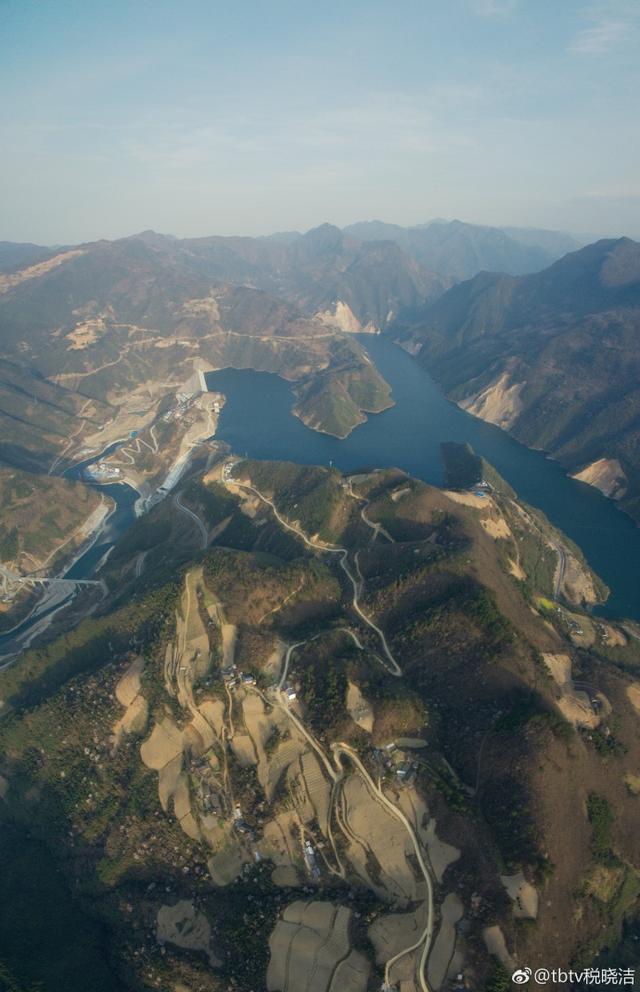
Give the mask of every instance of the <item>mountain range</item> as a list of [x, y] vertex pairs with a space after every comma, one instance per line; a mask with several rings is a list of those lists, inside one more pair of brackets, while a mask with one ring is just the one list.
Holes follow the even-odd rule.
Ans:
[[[244, 458], [218, 424], [234, 387], [208, 386], [202, 373], [228, 366], [276, 372], [291, 382], [297, 414], [308, 427], [342, 437], [394, 401], [358, 331], [388, 335], [417, 357], [460, 405], [560, 459], [576, 476], [601, 487], [640, 519], [639, 390], [640, 245], [628, 239], [602, 241], [571, 252], [555, 232], [501, 231], [438, 222], [415, 229], [343, 231], [330, 225], [268, 237], [179, 239], [153, 232], [73, 246], [0, 245], [0, 870], [0, 988], [85, 990], [87, 972], [97, 992], [144, 992], [150, 988], [297, 992], [312, 979], [319, 992], [402, 988], [403, 992], [504, 992], [515, 968], [633, 964], [640, 920], [638, 623], [592, 615], [609, 593], [576, 546], [466, 444], [442, 444], [447, 487], [436, 489], [396, 468], [366, 467], [344, 475], [334, 467]], [[513, 272], [483, 271], [501, 257]], [[257, 386], [259, 417], [269, 402]]]
[[[43, 418], [34, 423], [14, 409], [16, 388], [32, 400], [46, 388], [50, 404], [75, 411], [90, 401], [111, 408], [111, 420], [132, 402], [142, 414], [198, 371], [231, 365], [278, 372], [294, 382], [300, 397], [298, 413], [308, 424], [342, 436], [365, 418], [365, 411], [377, 411], [389, 403], [388, 389], [354, 338], [342, 332], [341, 322], [355, 331], [368, 324], [377, 328], [400, 306], [414, 306], [429, 296], [429, 282], [419, 267], [393, 244], [359, 248], [331, 230], [319, 229], [293, 250], [297, 263], [283, 256], [282, 245], [242, 239], [206, 239], [186, 244], [150, 232], [113, 242], [102, 241], [37, 255], [17, 246], [4, 249], [5, 271], [0, 277], [1, 356], [5, 371], [0, 386], [0, 417], [15, 424], [11, 443], [22, 467], [57, 448], [52, 436], [42, 443]], [[58, 422], [60, 445], [69, 437], [63, 418]]]
[[[309, 231], [262, 238], [212, 237], [183, 240], [149, 231], [114, 241], [100, 241], [74, 246], [48, 247], [0, 242], [0, 310], [2, 375], [0, 379], [0, 420], [6, 427], [1, 456], [24, 468], [45, 467], [64, 449], [71, 430], [66, 418], [84, 408], [86, 421], [92, 421], [91, 404], [102, 424], [106, 418], [117, 424], [119, 412], [141, 389], [157, 400], [163, 390], [158, 381], [176, 387], [196, 370], [232, 365], [279, 372], [295, 383], [299, 414], [308, 425], [343, 436], [364, 419], [367, 412], [381, 410], [390, 402], [388, 389], [355, 340], [342, 332], [384, 330], [447, 291], [473, 255], [480, 267], [496, 262], [495, 245], [509, 246], [535, 266], [544, 248], [519, 246], [501, 231], [456, 224], [415, 228], [426, 236], [447, 227], [448, 262], [443, 251], [437, 258], [441, 271], [430, 271], [408, 241], [389, 236], [400, 230], [386, 224], [360, 238], [327, 223]], [[31, 398], [18, 414], [16, 396]], [[455, 259], [454, 244], [463, 255]]]
[[504, 428], [527, 445], [547, 450], [573, 473], [620, 500], [629, 513], [640, 520], [640, 244], [627, 238], [602, 240], [563, 257], [542, 272], [518, 277], [486, 272], [457, 285], [435, 302], [425, 307], [417, 322], [397, 333], [397, 338], [429, 369], [451, 398], [473, 413]]
[[372, 220], [343, 230], [326, 223], [303, 234], [288, 232], [263, 238], [215, 237], [179, 239], [149, 231], [126, 238], [58, 248], [0, 242], [0, 421], [5, 427], [0, 457], [22, 468], [48, 467], [67, 447], [71, 422], [81, 409], [87, 426], [112, 425], [102, 439], [115, 438], [132, 411], [154, 411], [168, 389], [177, 389], [196, 372], [232, 365], [280, 373], [293, 383], [297, 413], [308, 426], [343, 437], [368, 416], [392, 403], [389, 389], [351, 332], [385, 332], [417, 354], [452, 398], [472, 412], [505, 428], [525, 443], [549, 451], [573, 473], [620, 500], [631, 515], [640, 516], [638, 349], [637, 345], [639, 246], [629, 239], [606, 240], [566, 253], [577, 243], [567, 234], [514, 228], [504, 229], [441, 221], [405, 228]]
[[518, 275], [537, 271], [544, 268], [566, 253], [580, 247], [579, 242], [570, 235], [560, 232], [523, 228], [500, 228], [469, 224], [456, 220], [450, 221], [437, 220], [424, 224], [406, 227], [375, 221], [357, 223], [345, 228], [346, 233], [364, 242], [382, 240], [390, 240], [402, 247], [408, 254], [426, 268], [449, 276], [457, 280], [467, 279], [484, 270], [497, 271]]

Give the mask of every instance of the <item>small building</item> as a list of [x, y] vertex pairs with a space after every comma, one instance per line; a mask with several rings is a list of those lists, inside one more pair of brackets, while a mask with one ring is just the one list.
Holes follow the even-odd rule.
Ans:
[[307, 840], [304, 845], [304, 856], [308, 871], [314, 879], [318, 879], [320, 876], [320, 871], [317, 864], [317, 860], [315, 851], [311, 842]]
[[416, 770], [413, 764], [407, 761], [405, 761], [396, 768], [396, 774], [399, 780], [407, 785], [411, 785], [415, 781], [416, 775]]

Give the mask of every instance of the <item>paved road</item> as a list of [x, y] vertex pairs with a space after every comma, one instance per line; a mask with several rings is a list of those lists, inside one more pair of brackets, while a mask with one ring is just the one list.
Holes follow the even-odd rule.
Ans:
[[422, 952], [419, 964], [418, 973], [422, 992], [430, 992], [424, 972], [433, 937], [434, 919], [433, 885], [429, 868], [424, 858], [420, 843], [413, 827], [402, 810], [393, 804], [374, 782], [356, 752], [348, 744], [341, 742], [332, 745], [332, 751], [340, 766], [340, 756], [346, 755], [357, 769], [374, 799], [382, 805], [401, 822], [409, 834], [417, 861], [427, 886], [427, 922], [424, 930], [417, 941], [412, 945], [404, 949], [386, 962], [385, 969], [385, 981], [391, 985], [390, 972], [395, 962], [422, 946]]
[[276, 518], [283, 527], [296, 535], [308, 546], [320, 552], [340, 555], [340, 565], [351, 583], [353, 591], [352, 604], [355, 611], [367, 626], [371, 628], [379, 638], [387, 662], [381, 658], [382, 663], [389, 673], [397, 677], [402, 676], [402, 670], [393, 655], [390, 649], [384, 633], [362, 609], [359, 603], [359, 583], [357, 577], [353, 575], [348, 564], [348, 549], [315, 541], [307, 537], [301, 529], [289, 523], [279, 512], [272, 500], [267, 497], [253, 486], [233, 480], [229, 480], [223, 473], [223, 479], [228, 489], [229, 483], [254, 494], [271, 508]]
[[206, 549], [208, 542], [208, 533], [206, 528], [200, 517], [192, 511], [181, 502], [179, 494], [174, 495], [174, 503], [178, 509], [191, 518], [196, 524], [200, 532], [202, 544], [201, 545], [202, 549]]
[[567, 557], [563, 548], [556, 542], [550, 541], [551, 545], [558, 555], [558, 560], [554, 582], [554, 599], [558, 600], [564, 580], [566, 569], [566, 563]]
[[[335, 766], [330, 762], [323, 749], [297, 716], [291, 710], [282, 688], [286, 680], [290, 660], [294, 650], [306, 642], [302, 641], [288, 647], [278, 687], [278, 706], [283, 710], [319, 756], [332, 782], [331, 806], [335, 805], [344, 773], [341, 761], [342, 756], [346, 756], [357, 769], [374, 799], [386, 808], [406, 829], [410, 837], [416, 858], [427, 887], [427, 920], [425, 928], [417, 941], [397, 954], [386, 962], [385, 981], [390, 984], [391, 969], [396, 962], [406, 955], [422, 947], [418, 970], [421, 992], [430, 992], [425, 973], [426, 962], [432, 945], [434, 929], [434, 910], [433, 887], [430, 869], [424, 857], [419, 840], [413, 827], [402, 810], [393, 804], [374, 782], [356, 752], [344, 742], [331, 745]], [[348, 549], [324, 544], [311, 539], [301, 530], [284, 519], [272, 501], [253, 486], [231, 480], [223, 472], [223, 480], [228, 487], [228, 482], [252, 493], [269, 506], [280, 524], [298, 537], [308, 546], [321, 552], [340, 555], [340, 565], [351, 583], [353, 590], [352, 606], [366, 625], [378, 635], [389, 665], [380, 659], [390, 673], [401, 677], [402, 671], [392, 654], [383, 631], [364, 613], [359, 603], [360, 583], [350, 570], [348, 563]], [[351, 635], [358, 647], [363, 647], [357, 636], [347, 628], [341, 628]], [[365, 522], [377, 532], [376, 526], [363, 516]], [[259, 690], [254, 689], [267, 702], [271, 701]], [[340, 873], [344, 878], [344, 869], [338, 858]], [[337, 853], [333, 838], [330, 838], [336, 857]]]
[[307, 643], [307, 639], [290, 645], [287, 649], [285, 656], [281, 674], [278, 684], [278, 689], [282, 691], [287, 679], [290, 660], [293, 653], [297, 648]]
[[380, 534], [384, 535], [390, 543], [395, 543], [394, 539], [386, 529], [379, 523], [373, 521], [367, 516], [366, 511], [371, 501], [365, 497], [357, 495], [354, 491], [351, 479], [347, 479], [347, 491], [351, 497], [365, 503], [360, 512], [361, 519], [373, 532], [372, 544]]

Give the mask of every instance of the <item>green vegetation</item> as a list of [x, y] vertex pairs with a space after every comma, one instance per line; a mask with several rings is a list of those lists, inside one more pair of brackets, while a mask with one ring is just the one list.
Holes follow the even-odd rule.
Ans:
[[[496, 660], [504, 649], [513, 642], [514, 632], [511, 624], [500, 612], [492, 591], [478, 584], [468, 576], [456, 576], [440, 594], [434, 604], [417, 602], [410, 607], [406, 606], [402, 620], [402, 630], [398, 632], [397, 638], [400, 643], [410, 645], [415, 648], [426, 638], [443, 646], [449, 630], [454, 644], [456, 639], [453, 630], [462, 635], [464, 642], [463, 650], [469, 650], [472, 644], [475, 661], [490, 662]], [[439, 577], [435, 577], [433, 584], [437, 587]]]
[[483, 480], [483, 468], [482, 459], [476, 455], [472, 447], [467, 443], [445, 442], [440, 445], [445, 471], [445, 485], [451, 489], [468, 489]]
[[179, 585], [169, 584], [138, 598], [132, 598], [126, 605], [107, 615], [85, 619], [79, 626], [43, 647], [26, 651], [19, 664], [0, 672], [0, 697], [15, 707], [33, 706], [78, 673], [93, 670], [105, 664], [115, 656], [127, 651], [134, 639], [142, 651], [150, 649], [163, 632], [167, 622], [171, 622], [179, 594]]
[[619, 756], [625, 754], [627, 749], [623, 743], [612, 733], [605, 734], [602, 729], [598, 728], [587, 730], [583, 730], [582, 735], [595, 749], [602, 757]]
[[11, 561], [16, 559], [20, 546], [17, 526], [9, 529], [6, 525], [0, 523], [0, 558], [5, 561]]
[[170, 535], [170, 528], [164, 514], [164, 507], [160, 505], [150, 512], [136, 519], [127, 530], [125, 535], [118, 541], [111, 557], [116, 562], [129, 558], [135, 554], [155, 548], [163, 544]]
[[482, 811], [493, 832], [503, 864], [508, 871], [515, 871], [524, 866], [530, 866], [538, 878], [542, 878], [548, 870], [548, 862], [540, 848], [540, 832], [534, 816], [532, 795], [523, 781], [515, 774], [505, 773], [497, 775], [486, 784], [483, 790], [481, 800]]
[[0, 820], [0, 874], [2, 878], [2, 899], [0, 903], [0, 991], [10, 992], [86, 992], [89, 975], [91, 989], [97, 992], [120, 992], [123, 988], [108, 960], [108, 942], [106, 929], [72, 894], [63, 874], [43, 843], [30, 836], [25, 829], [7, 820]]
[[307, 664], [302, 667], [299, 677], [309, 723], [316, 733], [330, 731], [333, 725], [345, 717], [345, 699], [347, 688], [347, 678], [344, 661], [330, 656], [322, 665]]
[[[222, 970], [225, 977], [233, 980], [235, 986], [244, 989], [258, 989], [263, 987], [269, 959], [268, 938], [275, 925], [278, 915], [292, 896], [273, 884], [271, 880], [272, 865], [265, 863], [252, 866], [245, 876], [225, 888], [223, 894], [204, 897], [202, 907], [216, 917], [218, 929], [219, 949], [230, 963]], [[221, 901], [224, 908], [221, 913]]]
[[355, 342], [347, 340], [334, 349], [334, 362], [326, 371], [304, 381], [295, 390], [297, 398], [296, 411], [305, 423], [340, 438], [344, 438], [359, 424], [366, 420], [365, 412], [379, 412], [392, 405], [390, 388], [374, 366], [362, 360], [360, 346]]
[[206, 584], [224, 601], [226, 615], [230, 622], [257, 626], [272, 616], [272, 622], [279, 627], [295, 627], [298, 631], [306, 623], [314, 624], [318, 619], [330, 620], [338, 613], [340, 600], [340, 585], [324, 562], [314, 558], [299, 558], [286, 562], [271, 554], [212, 548], [204, 557], [204, 573]]
[[308, 535], [318, 534], [323, 540], [334, 543], [338, 541], [351, 515], [357, 511], [353, 500], [349, 500], [341, 488], [341, 474], [336, 470], [329, 470], [313, 466], [302, 466], [287, 462], [264, 462], [249, 460], [243, 462], [240, 470], [243, 476], [248, 476], [252, 484], [266, 495], [272, 494], [273, 501], [285, 519], [300, 521], [301, 529]]
[[471, 805], [469, 795], [463, 788], [459, 780], [451, 772], [445, 765], [433, 772], [433, 783], [442, 794], [446, 801], [448, 807], [453, 811], [467, 816], [471, 815]]
[[184, 494], [188, 501], [197, 504], [201, 507], [204, 518], [209, 527], [214, 527], [237, 510], [238, 503], [236, 499], [232, 497], [221, 483], [211, 483], [205, 484], [199, 480], [193, 480], [186, 486]]
[[549, 709], [539, 696], [532, 692], [518, 692], [505, 712], [499, 717], [494, 726], [495, 733], [503, 737], [521, 734], [526, 728], [547, 728], [557, 737], [568, 742], [574, 735], [574, 731], [571, 725], [555, 711]]
[[80, 535], [74, 540], [72, 536], [101, 502], [100, 496], [93, 490], [80, 483], [45, 475], [36, 475], [19, 470], [0, 466], [0, 560], [21, 565], [20, 555], [28, 556], [25, 569], [29, 571], [52, 556], [47, 567], [52, 566], [56, 560], [55, 549], [71, 538], [61, 553], [68, 558], [81, 541]]
[[466, 597], [461, 607], [465, 611], [476, 621], [481, 625], [487, 643], [485, 649], [487, 657], [493, 658], [506, 646], [513, 641], [514, 633], [511, 624], [502, 614], [498, 608], [494, 593], [485, 587], [480, 587]]
[[587, 799], [587, 810], [589, 821], [592, 827], [592, 836], [591, 849], [595, 859], [605, 864], [611, 864], [615, 859], [611, 846], [612, 842], [611, 834], [615, 819], [613, 811], [607, 799], [594, 792], [590, 792]]
[[481, 458], [482, 468], [482, 478], [491, 485], [494, 492], [508, 499], [513, 499], [517, 498], [516, 492], [502, 476], [498, 472], [493, 465], [484, 458]]
[[510, 992], [513, 987], [510, 974], [501, 962], [496, 958], [492, 956], [490, 969], [486, 981], [485, 987], [485, 992]]

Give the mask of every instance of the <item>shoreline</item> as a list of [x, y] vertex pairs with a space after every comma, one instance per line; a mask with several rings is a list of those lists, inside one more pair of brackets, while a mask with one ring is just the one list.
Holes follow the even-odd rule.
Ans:
[[[370, 416], [374, 416], [394, 407], [396, 402], [393, 396], [391, 387], [389, 385], [389, 402], [377, 410], [359, 407], [359, 412], [363, 415], [361, 419], [350, 427], [345, 434], [339, 434], [321, 427], [316, 427], [307, 422], [299, 405], [296, 387], [302, 380], [291, 378], [278, 371], [267, 369], [258, 369], [251, 366], [237, 366], [230, 364], [217, 368], [210, 368], [205, 371], [199, 370], [206, 385], [206, 375], [231, 370], [241, 372], [245, 371], [275, 375], [288, 385], [291, 390], [293, 401], [291, 412], [306, 428], [320, 434], [340, 440], [345, 440], [360, 426], [366, 423]], [[364, 333], [368, 336], [380, 336], [380, 332], [365, 332], [353, 332], [353, 336]], [[372, 365], [383, 379], [374, 361], [370, 359]], [[209, 392], [213, 391], [207, 387], [204, 391]]]
[[[568, 479], [596, 491], [614, 506], [616, 510], [624, 514], [636, 527], [640, 529], [640, 521], [630, 514], [621, 504], [621, 499], [611, 495], [602, 490], [598, 485], [579, 478], [572, 470], [545, 448], [529, 444], [519, 438], [514, 432], [475, 414], [461, 406], [457, 401], [450, 398], [446, 393], [438, 381], [434, 379], [435, 383], [442, 392], [444, 397], [462, 411], [483, 423], [496, 428], [528, 450], [542, 454], [547, 459], [560, 467]], [[424, 369], [430, 374], [429, 369]], [[575, 472], [581, 471], [576, 468]], [[603, 458], [608, 457], [603, 454]]]
[[356, 423], [344, 434], [340, 435], [320, 427], [315, 427], [307, 423], [300, 408], [296, 405], [291, 407], [291, 413], [308, 429], [320, 434], [332, 437], [341, 441], [346, 439], [359, 427], [368, 422], [369, 417], [378, 415], [396, 406], [396, 402], [392, 397], [389, 403], [383, 407], [377, 410], [359, 409], [363, 415], [361, 419]]
[[[640, 521], [633, 516], [620, 504], [621, 500], [607, 494], [598, 486], [577, 477], [574, 472], [582, 471], [577, 468], [572, 470], [545, 448], [530, 444], [520, 439], [514, 432], [480, 416], [463, 407], [460, 402], [452, 398], [445, 390], [439, 380], [435, 378], [430, 368], [418, 362], [418, 353], [414, 353], [393, 337], [389, 337], [389, 341], [412, 358], [420, 368], [427, 373], [438, 388], [446, 400], [464, 413], [483, 423], [496, 428], [525, 448], [533, 452], [537, 452], [560, 467], [567, 477], [598, 492], [606, 499], [612, 503], [618, 511], [623, 513], [636, 527], [640, 529]], [[602, 454], [601, 458], [608, 458], [613, 456]]]

